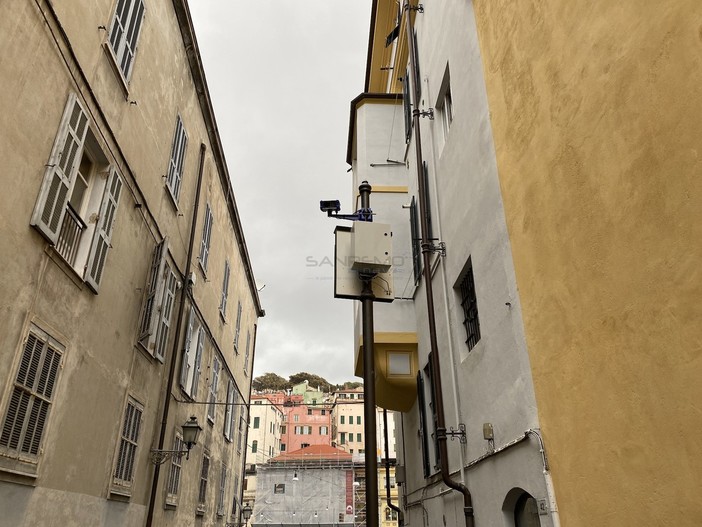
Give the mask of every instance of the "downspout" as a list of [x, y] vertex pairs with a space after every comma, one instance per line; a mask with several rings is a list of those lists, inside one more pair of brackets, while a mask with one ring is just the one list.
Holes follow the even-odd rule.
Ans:
[[[414, 132], [418, 182], [419, 203], [421, 211], [421, 243], [423, 263], [423, 276], [426, 295], [430, 343], [430, 355], [434, 401], [436, 405], [436, 435], [438, 443], [440, 460], [440, 469], [442, 480], [448, 487], [462, 493], [464, 504], [465, 526], [474, 527], [474, 517], [471, 492], [464, 484], [451, 479], [448, 463], [447, 439], [440, 362], [438, 348], [431, 270], [431, 257], [433, 245], [428, 236], [428, 219], [424, 213], [427, 209], [423, 159], [420, 126], [420, 111], [418, 107], [418, 87], [414, 86], [410, 94], [412, 101], [412, 120]], [[403, 15], [407, 16], [406, 24], [410, 63], [410, 79], [416, 79], [417, 65], [417, 51], [415, 44], [411, 13], [412, 8], [408, 2], [403, 5]]]
[[[246, 414], [245, 422], [246, 422], [243, 445], [244, 455], [244, 468], [245, 470], [248, 452], [249, 417], [252, 391], [252, 383], [254, 367], [256, 345], [257, 329], [257, 324], [254, 324], [254, 332], [251, 357], [250, 376], [251, 382], [249, 383], [248, 398], [244, 407]], [[243, 502], [243, 480], [242, 480], [240, 489], [239, 490], [239, 499], [238, 524], [241, 525], [246, 525], [246, 522], [242, 524]], [[266, 416], [267, 414], [268, 408], [266, 408]], [[244, 473], [244, 479], [246, 479], [246, 475]]]
[[[205, 155], [207, 148], [205, 144], [201, 142], [196, 192], [191, 223], [191, 230], [184, 277], [184, 285], [180, 300], [176, 322], [175, 333], [167, 383], [167, 392], [165, 397], [159, 435], [159, 440], [156, 448], [163, 449], [165, 440], [166, 430], [169, 415], [171, 396], [171, 391], [174, 379], [178, 353], [183, 314], [187, 298], [192, 294], [191, 289], [192, 285], [188, 280], [191, 270], [191, 262], [193, 254], [195, 235], [195, 229], [197, 221], [201, 188], [204, 170]], [[154, 510], [157, 493], [160, 470], [160, 465], [156, 464], [154, 472], [145, 527], [152, 527]]]
[[387, 409], [383, 409], [383, 418], [384, 440], [385, 461], [386, 499], [387, 505], [398, 514], [398, 522], [400, 527], [404, 526], [404, 518], [402, 510], [396, 505], [391, 502], [390, 479], [390, 472], [389, 449], [387, 414]]

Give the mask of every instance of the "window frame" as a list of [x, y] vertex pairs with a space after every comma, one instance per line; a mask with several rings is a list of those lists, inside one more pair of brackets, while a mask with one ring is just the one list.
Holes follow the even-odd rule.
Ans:
[[207, 275], [210, 250], [211, 246], [211, 239], [214, 217], [209, 201], [206, 205], [205, 215], [202, 234], [200, 252], [198, 258], [199, 267], [205, 276]]
[[472, 260], [472, 257], [469, 257], [465, 268], [457, 285], [457, 290], [459, 298], [459, 303], [462, 309], [463, 317], [462, 323], [466, 331], [466, 338], [465, 343], [470, 353], [481, 340], [479, 313]]
[[[130, 81], [138, 47], [138, 42], [141, 32], [146, 12], [143, 0], [120, 0], [115, 7], [106, 43], [126, 88]], [[124, 17], [120, 17], [118, 11], [121, 6]], [[126, 65], [124, 62], [127, 57], [127, 53], [131, 54]], [[134, 16], [137, 12], [138, 21]], [[119, 34], [114, 31], [120, 29]]]
[[[4, 406], [2, 425], [0, 432], [0, 450], [5, 458], [17, 461], [17, 468], [34, 470], [43, 451], [43, 446], [55, 399], [65, 347], [46, 332], [32, 324], [21, 344], [16, 368], [7, 402]], [[29, 462], [33, 468], [22, 465]], [[38, 351], [39, 358], [35, 359]], [[39, 409], [35, 414], [35, 407]]]
[[[123, 417], [119, 431], [120, 437], [115, 454], [115, 459], [111, 482], [111, 492], [116, 492], [117, 494], [130, 495], [134, 481], [134, 475], [139, 449], [139, 441], [143, 418], [144, 406], [131, 396], [128, 395], [122, 415]], [[118, 476], [123, 458], [125, 460], [128, 479]], [[125, 449], [122, 445], [126, 445]]]
[[[171, 456], [168, 477], [166, 484], [166, 504], [172, 506], [176, 506], [178, 502], [179, 488], [182, 471], [182, 455], [175, 454]], [[176, 431], [173, 443], [173, 452], [179, 452], [183, 451], [184, 444], [182, 436], [179, 432]]]

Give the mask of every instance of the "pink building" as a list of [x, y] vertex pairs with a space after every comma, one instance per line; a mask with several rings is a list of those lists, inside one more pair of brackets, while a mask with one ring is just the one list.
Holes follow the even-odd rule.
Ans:
[[283, 409], [284, 414], [283, 423], [281, 427], [281, 440], [280, 449], [281, 453], [297, 450], [312, 445], [331, 445], [331, 406], [321, 403], [305, 405], [303, 395], [297, 394], [288, 395], [282, 392], [265, 394], [269, 400]]

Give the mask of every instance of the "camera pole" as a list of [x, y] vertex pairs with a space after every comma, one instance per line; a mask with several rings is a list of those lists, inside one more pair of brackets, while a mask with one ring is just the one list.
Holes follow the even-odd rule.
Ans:
[[[378, 490], [377, 440], [376, 434], [375, 385], [374, 342], [373, 305], [374, 297], [372, 289], [372, 283], [375, 273], [369, 273], [359, 272], [359, 277], [363, 283], [363, 288], [361, 294], [363, 341], [363, 347], [364, 415], [365, 453], [366, 513], [366, 527], [378, 527], [379, 523]], [[370, 195], [372, 187], [367, 181], [363, 181], [359, 187], [361, 202], [361, 210], [370, 210]]]

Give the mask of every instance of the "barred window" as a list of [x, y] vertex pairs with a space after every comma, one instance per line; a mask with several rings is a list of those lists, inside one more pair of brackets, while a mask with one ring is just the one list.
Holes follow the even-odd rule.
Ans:
[[477, 344], [480, 339], [480, 330], [477, 301], [472, 264], [469, 258], [467, 269], [463, 278], [460, 283], [460, 291], [461, 305], [463, 309], [464, 318], [463, 323], [466, 330], [466, 343], [470, 351]]

